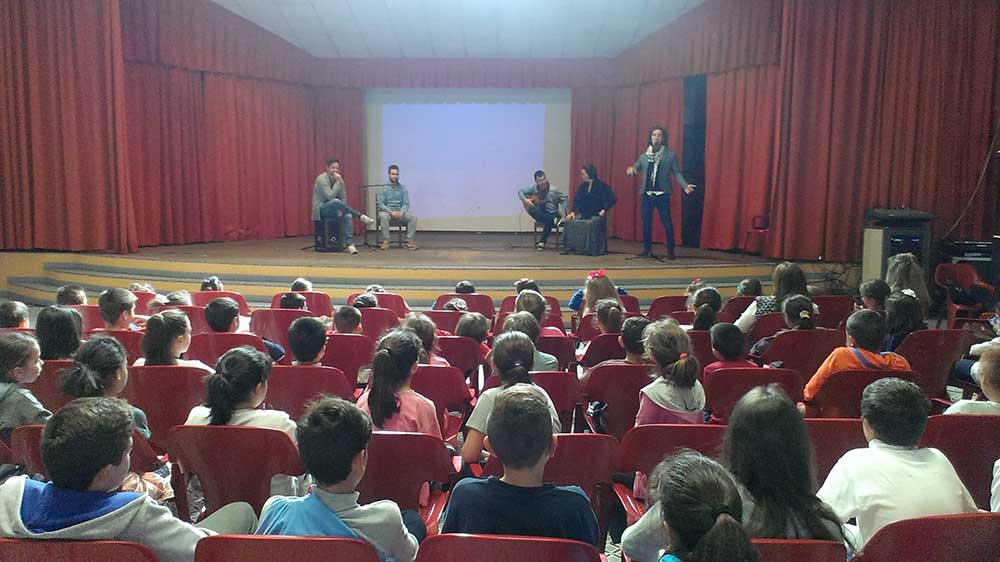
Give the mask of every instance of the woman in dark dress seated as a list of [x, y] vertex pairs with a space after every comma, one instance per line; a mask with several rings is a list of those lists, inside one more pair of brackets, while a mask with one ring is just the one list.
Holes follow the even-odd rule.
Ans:
[[582, 180], [573, 197], [572, 210], [566, 218], [564, 242], [565, 246], [563, 253], [579, 252], [594, 255], [602, 255], [606, 253], [607, 233], [607, 213], [617, 202], [617, 198], [609, 185], [599, 179], [596, 168], [593, 164], [589, 164], [580, 170]]

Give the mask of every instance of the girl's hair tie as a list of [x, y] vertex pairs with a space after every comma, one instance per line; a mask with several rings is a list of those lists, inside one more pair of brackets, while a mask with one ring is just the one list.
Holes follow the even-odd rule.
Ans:
[[810, 318], [811, 314], [808, 310], [803, 310], [799, 312], [799, 318], [801, 319], [805, 319]]
[[689, 354], [687, 353], [680, 353], [679, 358], [680, 359], [687, 359], [689, 356]]
[[901, 293], [912, 298], [916, 299], [917, 297], [916, 292], [911, 289], [907, 288], [902, 290]]
[[598, 270], [594, 270], [589, 273], [588, 276], [590, 279], [606, 277], [606, 269], [600, 269]]

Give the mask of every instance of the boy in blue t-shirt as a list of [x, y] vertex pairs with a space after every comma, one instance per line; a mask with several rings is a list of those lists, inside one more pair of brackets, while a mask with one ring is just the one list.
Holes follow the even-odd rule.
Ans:
[[263, 507], [257, 535], [328, 536], [359, 539], [370, 543], [378, 552], [380, 559], [398, 562], [412, 562], [416, 557], [418, 542], [427, 533], [416, 511], [401, 512], [397, 504], [387, 499], [359, 506], [356, 487], [365, 474], [367, 463], [367, 447], [372, 435], [372, 424], [370, 416], [352, 403], [338, 398], [324, 397], [310, 404], [298, 424], [297, 439], [303, 466], [316, 482], [311, 494], [304, 497], [273, 496]]
[[499, 394], [487, 423], [486, 446], [503, 461], [505, 475], [501, 478], [465, 479], [457, 484], [452, 491], [442, 527], [442, 533], [463, 533], [521, 535], [572, 539], [598, 546], [599, 534], [597, 521], [586, 494], [578, 486], [558, 486], [543, 483], [544, 466], [554, 453], [557, 440], [552, 431], [552, 424], [547, 401], [538, 391], [527, 385], [516, 385]]

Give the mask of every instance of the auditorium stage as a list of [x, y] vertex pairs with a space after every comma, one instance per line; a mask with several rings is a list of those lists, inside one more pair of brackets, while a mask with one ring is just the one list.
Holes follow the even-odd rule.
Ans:
[[[197, 290], [201, 278], [218, 274], [228, 289], [242, 292], [253, 306], [266, 306], [272, 295], [288, 287], [293, 278], [303, 276], [313, 281], [317, 289], [328, 292], [337, 304], [372, 282], [382, 284], [387, 290], [403, 294], [415, 309], [428, 307], [439, 294], [450, 291], [456, 282], [467, 278], [478, 290], [499, 298], [511, 293], [513, 281], [523, 276], [537, 279], [543, 290], [565, 301], [580, 286], [589, 271], [605, 267], [613, 280], [638, 297], [645, 307], [659, 294], [680, 294], [692, 279], [699, 278], [718, 287], [724, 296], [734, 294], [736, 284], [745, 277], [756, 277], [768, 286], [775, 262], [741, 254], [679, 247], [676, 261], [630, 260], [641, 248], [640, 242], [609, 240], [609, 255], [595, 257], [560, 254], [555, 248], [541, 252], [535, 251], [531, 233], [419, 233], [419, 251], [394, 247], [385, 252], [362, 247], [358, 236], [360, 255], [318, 253], [301, 249], [311, 244], [311, 236], [262, 241], [240, 241], [141, 248], [138, 253], [129, 255], [51, 252], [0, 252], [0, 289], [6, 297], [37, 304], [50, 303], [57, 286], [70, 283], [81, 284], [94, 296], [106, 287], [127, 286], [134, 281], [150, 282], [160, 293], [180, 289]], [[832, 264], [803, 264], [812, 282], [823, 281]], [[655, 251], [663, 253], [663, 246], [655, 246]]]

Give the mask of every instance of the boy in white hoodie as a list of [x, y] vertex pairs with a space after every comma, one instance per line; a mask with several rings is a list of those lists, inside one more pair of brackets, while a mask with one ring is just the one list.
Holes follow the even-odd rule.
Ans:
[[245, 503], [228, 504], [195, 526], [181, 521], [145, 494], [118, 491], [130, 467], [129, 455], [132, 447], [132, 412], [127, 402], [113, 398], [79, 398], [61, 409], [46, 424], [41, 443], [42, 461], [52, 481], [46, 484], [21, 477], [10, 479], [0, 487], [0, 538], [47, 540], [118, 540], [138, 543], [149, 547], [162, 562], [192, 562], [197, 541], [214, 533], [252, 533], [257, 523], [252, 507]]

